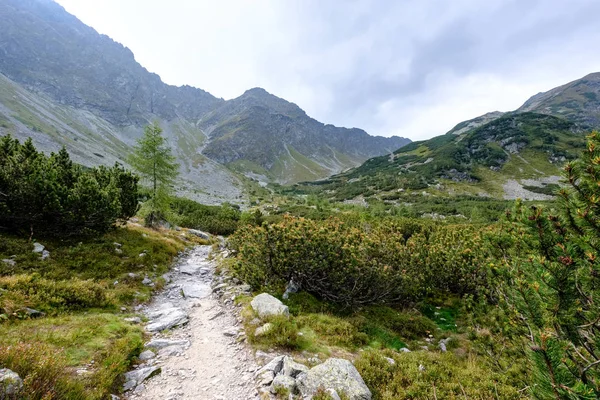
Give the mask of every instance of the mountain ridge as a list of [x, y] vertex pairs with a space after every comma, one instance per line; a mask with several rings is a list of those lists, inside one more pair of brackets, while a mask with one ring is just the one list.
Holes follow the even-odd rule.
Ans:
[[[130, 49], [84, 24], [55, 2], [39, 0], [0, 0], [0, 73], [7, 78], [0, 81], [7, 89], [0, 99], [3, 111], [0, 120], [7, 121], [0, 128], [0, 134], [10, 133], [21, 139], [31, 136], [42, 149], [50, 150], [64, 145], [77, 154], [80, 162], [91, 165], [116, 160], [123, 162], [131, 146], [141, 134], [143, 125], [157, 121], [163, 129], [181, 164], [184, 189], [206, 197], [220, 191], [216, 201], [238, 200], [245, 186], [243, 175], [266, 182], [273, 181], [286, 183], [304, 179], [319, 179], [355, 166], [373, 156], [388, 153], [407, 143], [409, 139], [373, 137], [360, 130], [332, 127], [312, 119], [298, 106], [271, 94], [261, 88], [252, 88], [237, 98], [225, 101], [197, 87], [168, 85], [137, 62]], [[355, 147], [349, 150], [345, 143], [354, 143]], [[209, 175], [219, 174], [218, 180]]]
[[[458, 194], [499, 197], [507, 199], [517, 198], [546, 200], [551, 198], [552, 190], [558, 187], [563, 163], [578, 156], [585, 144], [585, 132], [600, 128], [600, 73], [591, 73], [579, 79], [533, 96], [515, 111], [503, 113], [495, 111], [459, 123], [445, 134], [426, 140], [414, 142], [399, 149], [389, 156], [380, 156], [368, 160], [360, 166], [313, 184], [326, 191], [336, 200], [350, 200], [357, 196], [385, 199], [392, 201], [414, 195], [445, 196]], [[298, 186], [300, 190], [310, 191], [310, 187]]]

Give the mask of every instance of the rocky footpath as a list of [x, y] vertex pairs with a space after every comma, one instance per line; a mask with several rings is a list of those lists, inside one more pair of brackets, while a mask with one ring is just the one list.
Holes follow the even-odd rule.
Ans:
[[[310, 399], [317, 393], [325, 391], [334, 400], [343, 395], [352, 400], [371, 400], [371, 394], [352, 362], [343, 359], [331, 358], [310, 368], [295, 361], [290, 355], [259, 352], [253, 353], [247, 344], [241, 316], [242, 307], [234, 302], [237, 295], [250, 293], [250, 287], [225, 274], [215, 275], [216, 262], [211, 256], [224, 253], [211, 253], [212, 246], [198, 246], [181, 257], [175, 268], [163, 277], [168, 283], [163, 291], [148, 305], [137, 310], [147, 319], [145, 329], [151, 336], [132, 371], [125, 373], [124, 398], [157, 400], [206, 399], [240, 400], [281, 398], [283, 392], [294, 398]], [[254, 297], [250, 304], [256, 316], [256, 335], [267, 332], [272, 326], [265, 320], [274, 315], [289, 316], [289, 310], [281, 301], [265, 292]], [[134, 317], [129, 321], [142, 323], [142, 318]]]
[[[183, 256], [170, 273], [164, 276], [168, 283], [163, 291], [147, 306], [139, 310], [148, 320], [145, 328], [152, 336], [139, 357], [139, 362], [135, 369], [125, 374], [125, 398], [134, 399], [178, 400], [183, 399], [217, 399], [238, 400], [259, 399], [253, 374], [259, 369], [250, 350], [242, 341], [244, 337], [233, 309], [231, 298], [226, 302], [219, 300], [214, 291], [220, 291], [214, 280], [215, 261], [210, 258], [211, 246], [198, 246]], [[240, 286], [235, 289], [238, 293], [249, 290], [248, 286]]]

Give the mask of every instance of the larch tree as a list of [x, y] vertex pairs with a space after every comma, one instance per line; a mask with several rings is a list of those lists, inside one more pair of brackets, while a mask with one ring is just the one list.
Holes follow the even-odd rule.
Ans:
[[173, 185], [178, 175], [178, 165], [165, 138], [162, 134], [162, 130], [158, 124], [154, 123], [145, 127], [143, 136], [138, 140], [130, 159], [130, 163], [146, 183], [150, 184], [150, 197], [145, 205], [147, 209], [145, 221], [147, 225], [152, 226], [156, 225], [160, 220], [165, 219], [169, 206], [169, 200], [172, 190]]

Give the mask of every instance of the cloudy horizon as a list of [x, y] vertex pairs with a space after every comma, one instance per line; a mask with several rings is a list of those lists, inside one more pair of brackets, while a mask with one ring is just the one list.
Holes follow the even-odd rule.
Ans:
[[324, 123], [364, 129], [372, 135], [390, 136], [395, 135], [421, 140], [445, 133], [458, 123], [491, 111], [510, 111], [516, 109], [531, 96], [600, 70], [600, 54], [593, 51], [600, 39], [600, 28], [595, 20], [600, 13], [600, 2], [593, 0], [574, 0], [568, 3], [556, 0], [460, 0], [452, 2], [425, 0], [417, 3], [382, 0], [375, 3], [365, 0], [320, 2], [316, 0], [256, 0], [224, 0], [217, 2], [182, 0], [147, 0], [142, 4], [132, 0], [105, 0], [93, 3], [76, 0], [54, 0], [85, 23], [131, 49], [139, 63], [169, 84], [194, 86], [226, 99], [235, 98], [251, 87], [260, 87], [301, 107], [312, 117]]

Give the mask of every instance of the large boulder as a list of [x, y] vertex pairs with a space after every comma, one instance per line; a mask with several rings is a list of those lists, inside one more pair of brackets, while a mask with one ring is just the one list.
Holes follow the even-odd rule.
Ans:
[[23, 386], [23, 382], [19, 375], [13, 371], [9, 369], [4, 368], [0, 370], [0, 399], [2, 399], [6, 396], [11, 396], [16, 394]]
[[251, 305], [253, 309], [259, 316], [261, 318], [278, 315], [282, 315], [289, 316], [289, 311], [288, 307], [281, 302], [281, 301], [267, 293], [262, 293], [253, 298]]
[[296, 380], [298, 389], [304, 398], [310, 398], [321, 388], [327, 390], [332, 389], [340, 394], [344, 394], [351, 400], [371, 400], [372, 395], [362, 378], [352, 363], [343, 359], [331, 358], [323, 363], [314, 367], [307, 372], [303, 372], [299, 374]]

